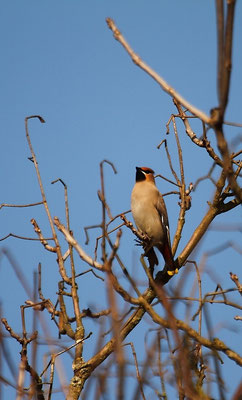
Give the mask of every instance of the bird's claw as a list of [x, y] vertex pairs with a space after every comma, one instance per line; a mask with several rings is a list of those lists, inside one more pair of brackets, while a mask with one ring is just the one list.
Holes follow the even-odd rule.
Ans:
[[178, 274], [178, 268], [174, 269], [176, 270], [167, 270], [167, 274], [170, 276], [172, 276], [176, 274]]

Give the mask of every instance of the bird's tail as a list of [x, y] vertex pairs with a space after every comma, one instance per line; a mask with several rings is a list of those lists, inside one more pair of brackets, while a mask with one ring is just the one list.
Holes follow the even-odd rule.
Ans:
[[156, 266], [154, 265], [158, 265], [158, 260], [153, 247], [152, 247], [144, 254], [147, 256], [149, 263], [150, 267], [153, 268]]
[[166, 265], [167, 267], [167, 274], [171, 276], [172, 276], [177, 273], [178, 273], [178, 268], [176, 267], [174, 259], [172, 253], [171, 248], [168, 242], [163, 246], [158, 248], [162, 254]]

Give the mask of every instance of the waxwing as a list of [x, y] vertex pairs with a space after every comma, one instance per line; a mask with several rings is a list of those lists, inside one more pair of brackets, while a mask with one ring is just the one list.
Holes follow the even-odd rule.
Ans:
[[131, 198], [131, 209], [134, 220], [138, 230], [149, 237], [151, 241], [149, 248], [144, 252], [153, 265], [158, 265], [158, 260], [153, 248], [153, 246], [159, 250], [163, 256], [167, 269], [167, 274], [172, 275], [178, 271], [175, 265], [171, 249], [168, 217], [165, 203], [163, 198], [156, 186], [154, 176], [154, 172], [152, 169], [145, 167], [136, 167], [136, 182], [132, 191]]

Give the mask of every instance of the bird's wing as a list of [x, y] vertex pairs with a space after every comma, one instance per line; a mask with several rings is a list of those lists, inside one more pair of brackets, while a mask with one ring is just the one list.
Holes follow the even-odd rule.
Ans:
[[166, 264], [168, 268], [167, 271], [168, 275], [172, 276], [176, 273], [178, 273], [178, 269], [175, 264], [171, 249], [170, 237], [169, 226], [168, 217], [166, 208], [165, 203], [161, 194], [159, 194], [156, 207], [160, 218], [162, 223], [163, 230], [165, 237], [165, 239], [162, 246], [158, 247], [158, 248], [161, 252], [164, 258]]
[[162, 225], [165, 229], [165, 231], [164, 232], [167, 237], [167, 239], [170, 246], [170, 237], [169, 224], [167, 211], [165, 203], [163, 198], [161, 194], [159, 192], [159, 195], [156, 206], [158, 213], [162, 223]]

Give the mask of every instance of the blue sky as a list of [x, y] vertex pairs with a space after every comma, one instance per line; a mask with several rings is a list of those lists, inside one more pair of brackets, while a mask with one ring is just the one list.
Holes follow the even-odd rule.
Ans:
[[[110, 167], [105, 165], [106, 194], [113, 216], [130, 208], [130, 195], [134, 181], [135, 165], [152, 167], [155, 171], [172, 179], [163, 149], [157, 150], [156, 146], [165, 136], [165, 126], [171, 113], [176, 112], [171, 100], [153, 80], [135, 66], [106, 25], [105, 18], [111, 17], [135, 51], [153, 68], [189, 101], [208, 114], [210, 109], [217, 105], [216, 84], [216, 27], [214, 2], [210, 0], [182, 2], [178, 0], [161, 1], [76, 1], [53, 0], [49, 1], [1, 1], [0, 18], [1, 73], [0, 78], [0, 113], [2, 137], [1, 156], [1, 203], [25, 204], [42, 200], [33, 165], [28, 159], [30, 154], [25, 137], [24, 117], [38, 113], [47, 121], [44, 125], [35, 120], [29, 122], [31, 138], [37, 157], [52, 215], [57, 215], [64, 222], [64, 203], [63, 190], [60, 184], [51, 185], [51, 181], [60, 177], [68, 186], [72, 228], [80, 243], [84, 246], [83, 226], [101, 223], [101, 207], [96, 193], [100, 186], [99, 162], [107, 158], [115, 164], [118, 174], [114, 175]], [[37, 244], [10, 238], [1, 244], [13, 254], [31, 285], [33, 271], [41, 261], [47, 297], [55, 298], [57, 273], [54, 257], [48, 254]], [[19, 235], [35, 237], [29, 219], [36, 218], [46, 236], [51, 236], [44, 211], [39, 207], [26, 209], [4, 208], [0, 210], [0, 237], [12, 232]], [[241, 97], [242, 29], [239, 18], [242, 11], [242, 4], [238, 2], [236, 10], [234, 51], [230, 101], [225, 119], [241, 123]], [[0, 275], [5, 283], [1, 295], [3, 314], [8, 316], [9, 322], [17, 332], [20, 328], [19, 306], [27, 299], [5, 257], [2, 257]], [[179, 123], [187, 184], [207, 173], [211, 164], [204, 152], [191, 144]], [[241, 258], [237, 252], [229, 248], [216, 257], [209, 258], [208, 275], [216, 277], [226, 287], [230, 287], [229, 272], [240, 273]], [[206, 181], [193, 195], [193, 205], [188, 214], [180, 249], [184, 246], [206, 210], [208, 200], [212, 199], [213, 185]], [[228, 241], [241, 242], [238, 232], [211, 231], [194, 255], [199, 263], [203, 252]], [[139, 249], [135, 248], [131, 233], [124, 230], [121, 253], [128, 267], [131, 263], [141, 268], [138, 261]], [[84, 307], [97, 302], [93, 297], [88, 298], [88, 294], [99, 290], [99, 284], [89, 278], [83, 286], [80, 295]], [[168, 196], [167, 203], [172, 234], [174, 234], [178, 212], [177, 199]], [[234, 384], [227, 387], [230, 395], [239, 381], [238, 369], [229, 361], [226, 365], [226, 378], [233, 377]], [[218, 218], [217, 223], [238, 224], [242, 215], [236, 208], [227, 215]], [[226, 342], [238, 343], [238, 333], [219, 326], [219, 333]], [[227, 138], [231, 144], [241, 132], [239, 128], [226, 128]], [[233, 322], [233, 310], [223, 323], [237, 331], [240, 324]], [[171, 132], [168, 142], [177, 167], [174, 137]], [[91, 231], [91, 243], [85, 250], [92, 253], [98, 231]], [[164, 193], [173, 189], [166, 182], [158, 180], [159, 190]], [[208, 278], [205, 282], [204, 293], [216, 287]], [[224, 309], [221, 305], [216, 312], [221, 317]], [[195, 129], [202, 132], [200, 123], [194, 123]], [[91, 280], [92, 290], [86, 288]], [[8, 393], [5, 387], [4, 400]], [[175, 278], [170, 287], [176, 285]], [[214, 143], [212, 133], [210, 139]]]

